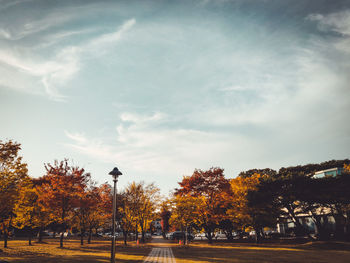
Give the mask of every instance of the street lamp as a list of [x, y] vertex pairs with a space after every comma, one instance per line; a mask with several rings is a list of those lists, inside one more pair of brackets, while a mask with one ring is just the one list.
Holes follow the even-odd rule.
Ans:
[[108, 174], [113, 176], [114, 187], [113, 192], [113, 211], [112, 225], [112, 239], [111, 258], [111, 263], [115, 263], [115, 230], [116, 224], [115, 226], [116, 212], [116, 184], [118, 180], [118, 177], [123, 174], [117, 169], [119, 168], [116, 167]]

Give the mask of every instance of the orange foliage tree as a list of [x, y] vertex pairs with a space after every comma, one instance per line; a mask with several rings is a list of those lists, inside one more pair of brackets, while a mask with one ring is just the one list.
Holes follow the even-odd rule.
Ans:
[[98, 187], [94, 187], [90, 189], [90, 194], [91, 198], [90, 207], [87, 214], [87, 227], [89, 231], [88, 239], [88, 243], [91, 244], [92, 232], [94, 228], [97, 235], [97, 229], [102, 226], [109, 225], [112, 217], [112, 201], [111, 186], [106, 183]]
[[220, 220], [222, 220], [225, 215], [226, 194], [230, 191], [230, 187], [229, 180], [226, 179], [223, 174], [224, 170], [218, 167], [207, 170], [208, 171], [195, 170], [192, 176], [185, 176], [181, 182], [179, 182], [180, 188], [176, 189], [175, 195], [182, 196], [190, 196], [200, 198], [202, 199], [202, 205], [198, 206], [196, 211], [197, 215], [196, 222], [197, 226], [204, 229], [207, 238], [210, 244], [213, 238], [215, 229], [217, 228]]
[[14, 219], [14, 223], [16, 227], [21, 228], [27, 228], [28, 232], [28, 241], [31, 246], [31, 239], [35, 228], [39, 228], [38, 237], [38, 241], [41, 242], [42, 240], [42, 232], [46, 226], [50, 223], [51, 219], [50, 214], [47, 208], [42, 206], [38, 201], [39, 196], [40, 194], [37, 187], [41, 180], [31, 179], [28, 178], [25, 183], [22, 184], [19, 191], [19, 197], [17, 202], [15, 206], [14, 212], [16, 216]]
[[7, 247], [7, 243], [8, 233], [10, 227], [14, 216], [14, 211], [15, 205], [18, 199], [20, 186], [24, 181], [28, 180], [27, 171], [27, 165], [24, 163], [22, 163], [22, 157], [18, 156], [18, 153], [21, 148], [19, 143], [14, 142], [10, 140], [6, 142], [0, 141], [0, 229], [4, 237], [4, 247]]
[[62, 227], [60, 238], [60, 247], [63, 247], [63, 240], [64, 234], [71, 222], [71, 218], [73, 209], [78, 207], [78, 201], [81, 195], [84, 191], [90, 178], [89, 174], [85, 174], [82, 168], [70, 166], [67, 159], [60, 162], [55, 161], [53, 165], [47, 163], [45, 166], [47, 174], [42, 177], [43, 182], [40, 186], [40, 193], [39, 201], [43, 205], [50, 208], [53, 217]]

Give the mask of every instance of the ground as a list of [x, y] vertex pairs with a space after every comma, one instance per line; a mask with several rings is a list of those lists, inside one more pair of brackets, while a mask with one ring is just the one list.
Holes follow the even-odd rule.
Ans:
[[[188, 247], [181, 246], [176, 243], [172, 243], [164, 242], [158, 238], [152, 241], [154, 242], [143, 245], [137, 245], [132, 241], [128, 247], [123, 246], [122, 242], [118, 242], [118, 246], [116, 250], [116, 262], [129, 262], [134, 263], [143, 261], [154, 247], [171, 247], [177, 263], [238, 262], [246, 263], [261, 262], [340, 262], [350, 262], [350, 243], [332, 242], [328, 243], [322, 242], [298, 244], [281, 244], [273, 243], [261, 245], [255, 245], [247, 243], [232, 243], [218, 242], [210, 245], [203, 241], [195, 241]], [[50, 239], [43, 244], [36, 243], [32, 246], [28, 246], [26, 240], [10, 240], [7, 249], [1, 248], [3, 250], [0, 254], [0, 261], [5, 260], [9, 262], [31, 262], [46, 263], [55, 262], [59, 263], [78, 262], [110, 262], [110, 241], [102, 239], [96, 240], [91, 244], [80, 245], [80, 241], [77, 239], [66, 240], [63, 249], [59, 248], [59, 239], [54, 240]]]
[[[110, 258], [111, 244], [110, 240], [104, 239], [95, 240], [90, 244], [80, 245], [80, 240], [76, 239], [66, 240], [64, 242], [64, 248], [59, 248], [59, 240], [47, 239], [42, 245], [33, 241], [33, 246], [28, 246], [28, 242], [24, 240], [10, 240], [7, 249], [1, 248], [4, 252], [0, 252], [0, 261], [5, 260], [9, 262], [28, 262], [46, 263], [55, 262], [59, 263], [82, 262], [86, 263], [99, 262], [110, 262]], [[122, 242], [118, 242], [118, 246], [116, 250], [116, 254], [117, 262], [143, 262], [144, 256], [148, 254], [151, 250], [151, 246], [143, 245], [136, 246], [135, 242], [126, 247], [122, 245]]]

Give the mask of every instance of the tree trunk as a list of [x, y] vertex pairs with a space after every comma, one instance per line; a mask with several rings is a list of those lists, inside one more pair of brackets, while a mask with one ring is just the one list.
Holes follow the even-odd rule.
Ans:
[[63, 244], [64, 232], [62, 231], [60, 235], [60, 248], [63, 248]]
[[211, 244], [213, 243], [212, 237], [212, 233], [211, 230], [207, 230], [206, 232], [207, 240], [208, 238], [208, 243]]
[[123, 230], [124, 241], [124, 245], [127, 246], [127, 236], [128, 232], [124, 231]]
[[309, 230], [307, 229], [300, 223], [298, 219], [294, 213], [293, 208], [289, 206], [286, 206], [288, 213], [290, 217], [296, 226], [296, 227], [302, 231], [307, 235], [310, 240], [315, 240], [315, 238], [311, 236]]
[[350, 241], [350, 209], [346, 211], [346, 220], [344, 230], [346, 240]]
[[89, 229], [88, 243], [89, 244], [91, 244], [92, 232], [92, 228]]
[[31, 240], [32, 242], [32, 229], [29, 230], [28, 241], [28, 245], [31, 246], [32, 244]]
[[8, 238], [8, 234], [6, 230], [4, 232], [4, 248], [5, 248], [9, 247], [7, 245]]
[[260, 243], [261, 239], [261, 229], [259, 228], [254, 228], [255, 232], [255, 242], [256, 244]]
[[137, 225], [136, 223], [135, 234], [135, 241], [139, 240], [138, 239], [138, 234]]
[[80, 239], [81, 245], [84, 245], [84, 235], [85, 231], [82, 229], [81, 228]]
[[144, 243], [145, 243], [145, 232], [146, 231], [142, 230], [141, 242]]
[[38, 242], [41, 243], [42, 241], [42, 227], [39, 228], [38, 237]]

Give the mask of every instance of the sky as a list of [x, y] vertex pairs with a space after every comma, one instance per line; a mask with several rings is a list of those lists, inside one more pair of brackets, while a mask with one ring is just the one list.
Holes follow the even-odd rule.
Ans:
[[226, 178], [234, 178], [242, 171], [254, 168], [278, 168], [350, 157], [350, 2], [337, 0], [225, 0], [63, 1], [0, 0], [0, 140], [11, 139], [21, 143], [23, 160], [28, 163], [29, 174], [36, 178], [45, 174], [44, 164], [69, 157], [72, 164], [84, 168], [99, 183], [112, 182], [109, 172], [116, 166], [122, 171], [118, 187], [122, 188], [132, 181], [155, 182], [165, 194], [177, 187], [183, 176], [192, 174], [195, 169], [224, 168]]

